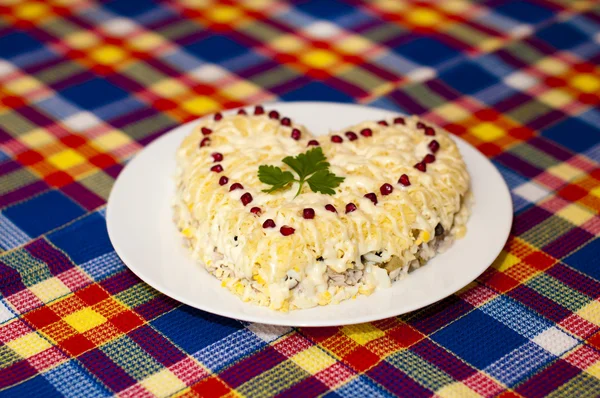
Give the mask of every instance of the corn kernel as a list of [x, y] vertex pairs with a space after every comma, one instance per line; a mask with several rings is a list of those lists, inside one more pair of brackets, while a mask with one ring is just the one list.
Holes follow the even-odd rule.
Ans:
[[259, 283], [259, 284], [264, 285], [265, 285], [266, 282], [265, 281], [261, 276], [257, 274], [258, 275], [253, 276], [253, 279]]
[[188, 238], [192, 236], [191, 230], [188, 228], [186, 228], [182, 230], [182, 234], [186, 237], [188, 237]]

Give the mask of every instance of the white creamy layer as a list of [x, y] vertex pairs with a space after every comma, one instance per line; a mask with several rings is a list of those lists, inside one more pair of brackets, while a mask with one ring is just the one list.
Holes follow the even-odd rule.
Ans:
[[[388, 287], [391, 281], [386, 271], [378, 266], [363, 264], [360, 257], [368, 253], [383, 251], [390, 256], [397, 256], [404, 265], [414, 261], [420, 246], [434, 239], [436, 226], [440, 224], [447, 231], [462, 233], [468, 214], [465, 208], [455, 220], [469, 188], [469, 176], [457, 147], [443, 130], [436, 128], [435, 136], [428, 136], [416, 126], [418, 118], [406, 118], [406, 126], [388, 120], [389, 126], [382, 126], [374, 122], [365, 122], [337, 133], [345, 139], [342, 144], [332, 143], [329, 136], [313, 137], [300, 125], [285, 126], [265, 115], [253, 116], [234, 115], [216, 121], [208, 119], [185, 139], [177, 153], [178, 168], [176, 177], [178, 189], [175, 205], [179, 227], [191, 242], [194, 257], [211, 269], [228, 269], [225, 285], [251, 301], [254, 293], [265, 297], [258, 302], [275, 309], [302, 308], [349, 298], [358, 293], [370, 294], [376, 287]], [[310, 139], [318, 140], [334, 174], [346, 178], [332, 196], [312, 192], [307, 185], [296, 199], [297, 185], [270, 194], [261, 192], [268, 187], [257, 179], [259, 165], [272, 165], [287, 168], [280, 160], [305, 152]], [[335, 290], [328, 282], [327, 269], [340, 273], [360, 269], [365, 276], [359, 285]], [[427, 165], [426, 173], [413, 167], [432, 151], [427, 147], [434, 138], [440, 145], [435, 161]], [[391, 194], [382, 196], [379, 189], [386, 182], [395, 188]], [[283, 237], [279, 228], [285, 225], [295, 228], [295, 234]], [[247, 191], [253, 196], [252, 202], [245, 207], [239, 199]], [[303, 208], [314, 208], [315, 219], [303, 219]], [[409, 177], [411, 185], [406, 187], [397, 182], [402, 173]], [[300, 140], [290, 138], [292, 128], [299, 128], [303, 134]], [[345, 215], [345, 206], [353, 202], [359, 209]], [[350, 142], [344, 134], [352, 130], [360, 138]], [[263, 222], [268, 219], [274, 220], [276, 228], [262, 228]], [[372, 192], [377, 195], [378, 205], [363, 196]], [[369, 127], [374, 134], [364, 138], [359, 131]], [[209, 171], [216, 163], [223, 166], [221, 174]], [[211, 153], [223, 154], [223, 161], [215, 163]], [[244, 189], [228, 191], [235, 182], [243, 184]], [[262, 209], [259, 217], [249, 211], [254, 205]], [[324, 209], [327, 204], [335, 205], [337, 214]], [[211, 144], [200, 148], [199, 144], [206, 136]], [[218, 185], [221, 176], [228, 176], [227, 185]], [[212, 130], [211, 135], [203, 136], [201, 126]], [[253, 282], [240, 288], [236, 283], [244, 280]]]

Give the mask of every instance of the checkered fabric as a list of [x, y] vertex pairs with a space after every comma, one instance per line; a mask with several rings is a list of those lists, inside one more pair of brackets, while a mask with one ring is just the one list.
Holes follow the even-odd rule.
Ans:
[[[597, 1], [546, 0], [415, 3], [400, 1], [304, 1], [116, 0], [62, 0], [44, 1], [0, 0], [0, 396], [28, 397], [81, 396], [276, 396], [376, 397], [380, 396], [589, 397], [600, 395], [600, 6]], [[290, 328], [245, 323], [214, 316], [183, 305], [155, 291], [135, 277], [117, 257], [107, 237], [104, 208], [111, 187], [126, 161], [149, 142], [180, 123], [217, 110], [275, 100], [319, 100], [361, 103], [419, 115], [470, 142], [494, 162], [510, 186], [516, 215], [511, 236], [501, 255], [483, 275], [458, 293], [427, 308], [394, 318], [355, 326], [320, 328]]]

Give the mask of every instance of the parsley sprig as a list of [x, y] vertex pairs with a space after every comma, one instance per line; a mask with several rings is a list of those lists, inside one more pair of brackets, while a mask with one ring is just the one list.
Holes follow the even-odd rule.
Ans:
[[334, 188], [336, 188], [344, 181], [344, 177], [339, 177], [329, 171], [330, 164], [327, 162], [321, 148], [317, 147], [294, 157], [288, 156], [281, 161], [288, 166], [297, 174], [297, 179], [291, 171], [283, 171], [280, 167], [269, 165], [263, 165], [259, 166], [258, 175], [260, 181], [272, 187], [262, 191], [270, 193], [283, 188], [294, 182], [298, 182], [299, 186], [295, 197], [301, 193], [304, 183], [307, 183], [312, 191], [330, 195], [336, 194]]

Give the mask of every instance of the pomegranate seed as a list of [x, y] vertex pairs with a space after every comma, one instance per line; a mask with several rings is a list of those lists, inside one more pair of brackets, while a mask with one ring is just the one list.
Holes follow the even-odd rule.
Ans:
[[221, 120], [223, 117], [221, 113], [216, 113], [214, 116], [214, 120], [217, 121]]
[[385, 126], [389, 126], [388, 122], [384, 120], [381, 120], [377, 122], [380, 125]]
[[227, 176], [223, 176], [221, 177], [220, 177], [219, 181], [219, 185], [221, 185], [222, 186], [227, 184], [229, 180]]
[[288, 226], [285, 225], [280, 228], [280, 232], [283, 236], [287, 236], [292, 235], [295, 231], [295, 229], [289, 226]]
[[347, 213], [354, 212], [357, 208], [355, 204], [353, 203], [348, 203], [345, 207], [346, 214]]
[[420, 162], [416, 164], [415, 163], [414, 167], [419, 170], [423, 172], [426, 172], [426, 163], [422, 162]]
[[332, 205], [331, 204], [327, 204], [325, 207], [325, 209], [331, 212], [337, 213], [337, 209]]
[[258, 216], [262, 213], [261, 209], [258, 207], [252, 207], [250, 211], [254, 214]]
[[406, 174], [402, 174], [398, 181], [398, 182], [404, 186], [410, 186], [411, 184], [409, 178]]
[[303, 210], [303, 218], [308, 219], [312, 219], [315, 217], [315, 213], [314, 209], [310, 208], [306, 208], [304, 209]]
[[307, 146], [318, 146], [320, 145], [318, 141], [316, 140], [310, 140], [307, 144]]
[[201, 130], [202, 134], [205, 135], [210, 135], [212, 132], [212, 130], [206, 127], [202, 127]]
[[290, 118], [286, 117], [285, 117], [281, 119], [281, 124], [285, 126], [289, 126], [291, 125], [291, 121]]
[[358, 139], [358, 135], [351, 131], [347, 132], [345, 134], [351, 142]]
[[405, 119], [402, 117], [398, 117], [394, 118], [394, 124], [400, 124], [404, 125], [405, 123]]
[[368, 193], [364, 195], [364, 197], [369, 199], [370, 200], [376, 205], [377, 205], [378, 201], [377, 197], [375, 193]]
[[342, 137], [338, 135], [334, 135], [331, 137], [331, 141], [335, 143], [342, 143], [343, 141]]
[[426, 125], [425, 124], [421, 122], [417, 122], [416, 126], [418, 130], [419, 129], [425, 129]]
[[219, 162], [223, 160], [223, 155], [221, 153], [215, 152], [210, 155], [214, 158], [214, 162]]
[[238, 189], [244, 189], [243, 185], [239, 183], [235, 183], [231, 185], [229, 191], [232, 191]]
[[276, 225], [272, 219], [266, 219], [262, 226], [264, 228], [275, 228]]
[[439, 150], [440, 146], [438, 142], [436, 140], [432, 140], [429, 144], [428, 146], [430, 150], [434, 153], [435, 153]]
[[301, 137], [301, 133], [299, 129], [295, 128], [292, 130], [291, 137], [291, 138], [295, 140], [299, 140]]
[[275, 119], [279, 119], [279, 115], [280, 116], [278, 112], [274, 110], [273, 110], [271, 111], [270, 111], [268, 115], [270, 117], [268, 118]]
[[435, 134], [435, 130], [431, 127], [427, 126], [425, 129], [425, 135], [430, 136], [434, 136]]
[[241, 110], [238, 110], [237, 114], [240, 115], [247, 115], [247, 112], [243, 109], [239, 109]]
[[365, 137], [371, 137], [372, 135], [372, 130], [370, 128], [366, 128], [362, 130], [361, 130], [360, 134], [364, 136]]
[[384, 183], [380, 188], [380, 191], [382, 195], [387, 195], [391, 194], [393, 190], [393, 186], [388, 183]]
[[435, 160], [436, 159], [434, 155], [430, 154], [428, 154], [424, 157], [423, 162], [426, 163], [433, 163]]
[[264, 108], [261, 106], [259, 105], [255, 107], [254, 114], [256, 115], [260, 115], [264, 114]]
[[223, 171], [223, 167], [219, 164], [214, 166], [213, 166], [209, 169], [214, 172], [219, 173]]
[[240, 199], [243, 205], [245, 206], [252, 202], [253, 198], [251, 194], [247, 192], [243, 194]]
[[211, 140], [209, 140], [211, 139], [207, 137], [203, 139], [202, 139], [199, 145], [201, 147], [203, 147], [209, 145]]

